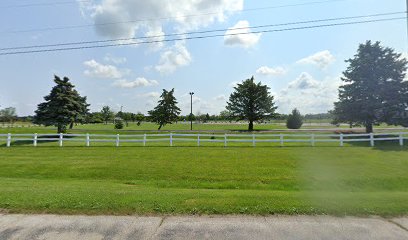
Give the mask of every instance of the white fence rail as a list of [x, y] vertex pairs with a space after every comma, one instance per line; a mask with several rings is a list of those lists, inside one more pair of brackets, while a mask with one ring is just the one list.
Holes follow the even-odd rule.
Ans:
[[173, 146], [175, 142], [187, 142], [196, 143], [197, 147], [204, 143], [223, 143], [224, 147], [227, 147], [229, 143], [251, 143], [254, 147], [259, 143], [279, 143], [280, 146], [284, 146], [287, 143], [309, 143], [311, 147], [319, 143], [337, 143], [341, 146], [344, 146], [344, 143], [355, 142], [369, 142], [371, 147], [375, 146], [375, 142], [384, 141], [398, 141], [400, 146], [404, 146], [404, 140], [408, 140], [408, 132], [403, 132], [399, 133], [343, 134], [180, 134], [176, 133], [160, 134], [116, 135], [90, 134], [10, 134], [0, 134], [0, 143], [5, 141], [7, 148], [19, 142], [23, 142], [37, 146], [39, 142], [58, 142], [58, 146], [62, 147], [65, 142], [78, 142], [83, 143], [87, 147], [92, 146], [92, 143], [113, 143], [117, 148], [123, 143], [141, 143], [145, 146], [152, 142], [167, 142], [169, 146]]

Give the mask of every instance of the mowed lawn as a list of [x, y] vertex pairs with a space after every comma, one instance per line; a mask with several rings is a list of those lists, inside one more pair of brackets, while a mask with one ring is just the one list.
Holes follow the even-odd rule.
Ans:
[[255, 147], [199, 147], [89, 147], [22, 147], [0, 148], [0, 210], [18, 213], [99, 214], [260, 214], [323, 214], [346, 215], [373, 215], [392, 216], [408, 214], [408, 147], [402, 148], [395, 144], [377, 148], [363, 147]]

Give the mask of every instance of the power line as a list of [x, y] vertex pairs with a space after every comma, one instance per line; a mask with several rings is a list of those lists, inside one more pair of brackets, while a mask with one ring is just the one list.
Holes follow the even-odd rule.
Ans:
[[[103, 26], [123, 24], [141, 22], [163, 21], [167, 20], [185, 18], [190, 18], [206, 16], [217, 15], [221, 12], [208, 12], [210, 13], [195, 14], [180, 16], [174, 16], [158, 18], [136, 19], [135, 20], [112, 22], [100, 23], [79, 25], [63, 26], [52, 27], [44, 28], [31, 29], [19, 30], [6, 31], [0, 32], [2, 34], [12, 34], [34, 32], [39, 32], [60, 30], [73, 29], [86, 28], [98, 26]], [[323, 0], [319, 1], [316, 1], [303, 3], [282, 5], [270, 6], [254, 8], [240, 10], [228, 11], [231, 12], [249, 12], [266, 10], [284, 8], [312, 5], [323, 4], [327, 3], [340, 2], [349, 1], [347, 0]]]
[[323, 19], [304, 21], [285, 23], [275, 24], [261, 25], [249, 27], [232, 28], [201, 31], [190, 32], [169, 34], [165, 34], [152, 36], [138, 37], [127, 38], [113, 39], [104, 40], [84, 41], [75, 42], [61, 43], [42, 45], [38, 45], [24, 46], [14, 47], [0, 48], [0, 51], [11, 50], [17, 50], [35, 48], [39, 48], [54, 47], [63, 46], [78, 45], [91, 44], [113, 42], [128, 41], [148, 39], [153, 39], [157, 38], [170, 37], [192, 35], [199, 34], [214, 33], [219, 32], [232, 31], [248, 29], [257, 29], [271, 27], [277, 27], [293, 25], [305, 24], [334, 21], [355, 19], [376, 17], [383, 16], [388, 16], [400, 14], [404, 14], [407, 12], [392, 12], [388, 13], [380, 13], [376, 14], [345, 17]]
[[372, 20], [360, 21], [349, 22], [343, 23], [338, 23], [318, 25], [308, 26], [289, 28], [279, 29], [265, 30], [253, 32], [243, 33], [221, 34], [210, 35], [191, 37], [179, 38], [159, 40], [150, 41], [146, 41], [127, 43], [120, 43], [100, 45], [83, 46], [62, 48], [57, 48], [36, 50], [20, 51], [6, 52], [0, 53], [0, 55], [15, 55], [19, 54], [40, 53], [61, 51], [78, 50], [83, 49], [104, 48], [109, 47], [126, 46], [135, 45], [148, 44], [168, 42], [180, 41], [196, 39], [203, 39], [219, 37], [243, 35], [265, 33], [280, 32], [289, 31], [310, 29], [340, 26], [361, 24], [368, 23], [382, 22], [389, 21], [407, 19], [404, 17], [400, 17], [396, 18], [388, 18]]

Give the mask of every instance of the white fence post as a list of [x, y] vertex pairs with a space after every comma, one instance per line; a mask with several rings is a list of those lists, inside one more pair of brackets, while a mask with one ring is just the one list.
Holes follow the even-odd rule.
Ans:
[[10, 147], [11, 145], [11, 133], [8, 133], [7, 138], [7, 147]]
[[147, 136], [148, 135], [144, 134], [143, 142], [143, 146], [146, 146], [146, 140]]
[[227, 147], [227, 134], [225, 134], [224, 137], [224, 147]]
[[199, 148], [200, 144], [200, 134], [198, 134], [197, 137], [197, 145]]
[[400, 146], [403, 146], [404, 144], [404, 140], [403, 135], [401, 132], [399, 135], [399, 142]]
[[374, 137], [373, 133], [370, 133], [370, 146], [373, 147], [374, 147]]
[[89, 147], [90, 145], [90, 136], [88, 132], [86, 135], [86, 146]]
[[340, 133], [340, 146], [343, 147], [344, 145], [344, 138], [343, 133]]
[[284, 141], [283, 134], [280, 134], [280, 146], [283, 147]]
[[174, 134], [170, 133], [170, 145], [172, 148], [173, 144], [173, 135]]
[[255, 134], [252, 134], [252, 144], [254, 148], [256, 145], [256, 138]]
[[37, 145], [38, 134], [36, 132], [34, 135], [33, 146], [36, 147]]
[[62, 147], [63, 145], [63, 133], [59, 133], [59, 146]]
[[119, 147], [120, 145], [120, 137], [118, 133], [116, 136], [116, 147]]

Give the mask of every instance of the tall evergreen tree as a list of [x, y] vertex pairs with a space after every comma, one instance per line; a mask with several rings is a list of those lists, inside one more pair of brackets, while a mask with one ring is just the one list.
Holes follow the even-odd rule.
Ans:
[[55, 76], [53, 81], [57, 84], [52, 89], [49, 95], [44, 97], [45, 102], [39, 104], [34, 117], [34, 123], [43, 125], [48, 126], [56, 126], [58, 133], [62, 133], [66, 132], [67, 125], [68, 125], [76, 121], [78, 118], [83, 116], [87, 111], [88, 105], [85, 97], [81, 97], [67, 77], [61, 79], [57, 76]]
[[174, 88], [170, 91], [166, 91], [168, 90], [163, 89], [163, 93], [161, 94], [160, 99], [157, 106], [152, 110], [147, 113], [150, 115], [152, 121], [157, 123], [159, 126], [158, 130], [162, 129], [161, 128], [167, 124], [172, 124], [172, 122], [177, 121], [178, 115], [180, 114], [181, 110], [177, 106], [177, 102], [175, 97], [174, 96]]
[[235, 91], [229, 96], [229, 101], [226, 108], [231, 114], [231, 116], [236, 118], [239, 120], [247, 120], [249, 123], [248, 130], [253, 132], [253, 125], [254, 121], [260, 121], [264, 119], [271, 118], [277, 109], [274, 105], [274, 98], [269, 92], [269, 87], [260, 83], [262, 82], [256, 83], [254, 81], [254, 77], [250, 78], [237, 85], [234, 89]]
[[373, 126], [382, 123], [386, 123], [392, 125], [408, 125], [408, 119], [405, 115], [408, 108], [408, 82], [404, 80], [405, 75], [408, 63], [406, 59], [401, 58], [401, 54], [395, 53], [393, 49], [386, 47], [382, 47], [379, 42], [372, 43], [370, 40], [364, 44], [360, 44], [356, 55], [352, 59], [346, 60], [349, 65], [343, 75], [342, 80], [346, 83], [339, 88], [339, 101], [335, 103], [334, 113], [336, 122], [345, 122], [351, 124], [359, 124], [365, 126], [367, 134], [373, 131]]

